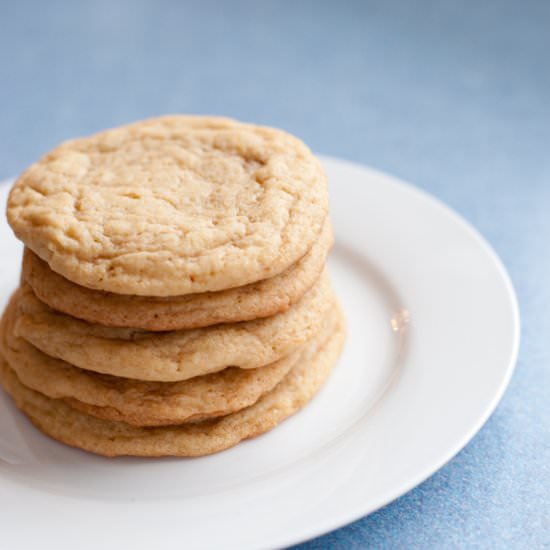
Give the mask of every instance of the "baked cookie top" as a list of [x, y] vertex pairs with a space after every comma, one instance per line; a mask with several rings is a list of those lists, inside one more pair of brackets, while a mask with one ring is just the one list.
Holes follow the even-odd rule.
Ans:
[[139, 122], [61, 144], [24, 172], [11, 190], [7, 208], [8, 220], [16, 235], [55, 271], [70, 280], [85, 287], [117, 293], [147, 296], [169, 296], [219, 290], [244, 285], [279, 274], [303, 256], [318, 238], [328, 209], [326, 179], [319, 162], [300, 140], [282, 131], [215, 117], [169, 116]]

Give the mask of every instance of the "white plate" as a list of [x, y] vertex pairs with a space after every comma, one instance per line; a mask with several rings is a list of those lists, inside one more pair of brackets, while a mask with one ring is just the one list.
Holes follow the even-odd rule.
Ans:
[[[1, 538], [3, 547], [75, 549], [125, 547], [134, 549], [193, 548], [263, 548], [289, 545], [332, 530], [377, 509], [420, 483], [457, 453], [479, 429], [496, 406], [513, 371], [518, 348], [519, 320], [514, 290], [500, 261], [480, 235], [446, 206], [417, 189], [375, 171], [335, 159], [324, 158], [331, 186], [332, 213], [338, 241], [330, 260], [330, 268], [348, 319], [349, 335], [344, 354], [325, 388], [307, 408], [268, 434], [216, 455], [198, 459], [104, 459], [59, 445], [42, 436], [16, 412], [14, 421], [20, 432], [19, 444], [42, 463], [0, 466]], [[3, 302], [17, 282], [20, 249], [4, 221], [0, 227], [0, 295]], [[10, 413], [4, 413], [0, 428], [7, 431]], [[7, 191], [1, 190], [2, 205]]]

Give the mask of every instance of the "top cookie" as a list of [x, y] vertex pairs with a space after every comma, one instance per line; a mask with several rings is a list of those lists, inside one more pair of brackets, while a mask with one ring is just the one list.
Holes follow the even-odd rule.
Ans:
[[181, 116], [169, 116], [140, 122], [62, 144], [26, 170], [13, 187], [8, 202], [8, 220], [16, 235], [55, 271], [70, 280], [85, 287], [117, 293], [147, 296], [170, 296], [227, 289], [278, 275], [305, 254], [317, 239], [328, 210], [326, 179], [320, 164], [301, 141], [279, 130], [245, 124], [224, 118]]

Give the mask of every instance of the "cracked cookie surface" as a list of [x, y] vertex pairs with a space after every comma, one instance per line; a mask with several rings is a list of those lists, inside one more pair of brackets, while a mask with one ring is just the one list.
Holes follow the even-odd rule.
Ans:
[[320, 163], [300, 140], [282, 131], [214, 117], [169, 116], [144, 121], [63, 143], [25, 171], [14, 185], [8, 200], [8, 220], [16, 235], [56, 272], [73, 282], [89, 288], [123, 294], [146, 296], [172, 296], [233, 288], [278, 275], [306, 254], [318, 238], [328, 210], [326, 179]]

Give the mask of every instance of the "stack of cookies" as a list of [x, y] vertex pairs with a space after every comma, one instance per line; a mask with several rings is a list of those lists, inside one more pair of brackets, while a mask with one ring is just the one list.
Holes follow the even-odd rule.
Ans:
[[8, 221], [25, 246], [21, 282], [5, 310], [0, 327], [0, 383], [39, 430], [66, 444], [107, 456], [197, 456], [217, 452], [269, 430], [305, 405], [319, 390], [336, 361], [344, 341], [344, 322], [324, 265], [333, 239], [325, 176], [318, 161], [301, 141], [279, 130], [243, 124], [223, 118], [174, 116], [149, 120], [64, 143], [29, 168], [14, 185], [8, 203]]

